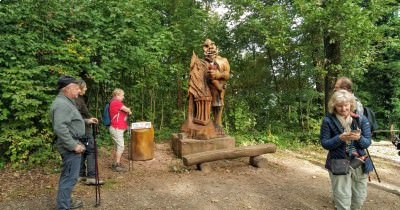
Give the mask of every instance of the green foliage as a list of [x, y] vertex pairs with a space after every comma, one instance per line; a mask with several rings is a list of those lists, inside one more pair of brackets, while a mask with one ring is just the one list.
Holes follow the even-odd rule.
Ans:
[[377, 21], [377, 25], [384, 35], [381, 40], [374, 45], [376, 49], [376, 57], [374, 62], [370, 65], [364, 78], [359, 79], [359, 86], [357, 92], [363, 104], [371, 108], [376, 113], [379, 129], [388, 130], [391, 124], [398, 124], [400, 119], [398, 114], [400, 110], [400, 103], [399, 99], [400, 95], [400, 82], [399, 78], [400, 74], [400, 50], [399, 27], [400, 23], [399, 10], [398, 11], [399, 6], [397, 2], [396, 7], [391, 7], [386, 9], [380, 8], [382, 15]]
[[156, 130], [155, 133], [154, 139], [156, 143], [165, 142], [171, 141], [172, 135], [170, 134], [175, 133], [179, 130], [174, 128], [173, 129], [169, 128], [165, 128], [161, 130]]
[[294, 149], [303, 147], [310, 144], [319, 144], [318, 134], [313, 133], [306, 134], [290, 132], [284, 132], [275, 134], [268, 132], [257, 132], [237, 133], [233, 134], [236, 140], [236, 144], [245, 146], [250, 145], [267, 143], [271, 143], [282, 149]]
[[[156, 128], [165, 129], [165, 133], [172, 127], [177, 128], [177, 107], [182, 107], [182, 104], [175, 105], [176, 92], [185, 86], [184, 82], [176, 83], [185, 77], [192, 50], [200, 46], [207, 30], [207, 12], [199, 2], [177, 0], [173, 1], [143, 0], [113, 1], [73, 1], [35, 1], [0, 1], [0, 77], [0, 122], [1, 126], [0, 143], [0, 164], [10, 162], [16, 167], [44, 162], [55, 155], [51, 147], [53, 140], [48, 113], [50, 105], [56, 94], [55, 90], [58, 77], [64, 74], [82, 78], [87, 82], [89, 89], [87, 93], [89, 108], [93, 115], [98, 117], [105, 104], [111, 97], [112, 90], [117, 87], [122, 87], [126, 93], [125, 104], [133, 109], [134, 115], [133, 120], [148, 120], [153, 122]], [[107, 134], [99, 140], [100, 145], [109, 145]], [[198, 30], [199, 26], [205, 30]]]
[[251, 130], [253, 130], [256, 124], [255, 119], [254, 113], [252, 113], [249, 109], [248, 105], [246, 105], [244, 101], [242, 101], [232, 106], [231, 105], [231, 109], [228, 115], [229, 119], [233, 121], [235, 123], [233, 123], [235, 131], [239, 132], [243, 132]]
[[17, 167], [25, 165], [32, 165], [41, 163], [48, 158], [51, 152], [43, 152], [46, 151], [51, 151], [52, 135], [49, 129], [49, 124], [48, 109], [50, 96], [45, 93], [51, 93], [51, 89], [45, 86], [41, 81], [46, 80], [48, 76], [42, 72], [42, 68], [35, 68], [25, 69], [22, 64], [20, 68], [13, 68], [5, 69], [0, 72], [0, 84], [2, 103], [1, 110], [4, 115], [1, 121], [0, 144], [3, 145], [0, 149], [8, 160], [14, 163], [13, 166]]
[[[331, 88], [323, 79], [333, 73], [352, 77], [360, 87], [357, 93], [365, 105], [370, 105], [384, 124], [398, 121], [400, 87], [399, 72], [399, 21], [397, 1], [361, 1], [357, 0], [327, 1], [286, 0], [280, 1], [241, 0], [199, 1], [173, 0], [80, 1], [27, 0], [23, 1], [0, 1], [0, 168], [9, 162], [15, 167], [24, 167], [44, 163], [47, 159], [59, 160], [59, 156], [52, 149], [53, 136], [48, 112], [50, 105], [56, 94], [56, 84], [59, 76], [65, 74], [84, 79], [90, 88], [86, 94], [90, 111], [95, 117], [99, 117], [114, 88], [122, 88], [125, 92], [125, 104], [133, 109], [132, 121], [151, 121], [154, 126], [157, 140], [163, 141], [170, 138], [170, 133], [178, 131], [186, 115], [189, 64], [192, 52], [202, 56], [201, 44], [205, 38], [214, 39], [222, 56], [228, 58], [231, 68], [231, 77], [228, 83], [225, 99], [224, 125], [226, 132], [235, 134], [240, 144], [270, 142], [287, 148], [308, 143], [317, 144], [320, 120], [324, 112], [325, 88]], [[98, 137], [99, 146], [111, 147], [112, 143], [104, 126]], [[334, 56], [339, 58], [337, 63], [331, 64], [327, 52], [329, 44], [338, 44], [340, 49]], [[217, 15], [213, 6], [218, 5], [229, 9], [227, 14]]]

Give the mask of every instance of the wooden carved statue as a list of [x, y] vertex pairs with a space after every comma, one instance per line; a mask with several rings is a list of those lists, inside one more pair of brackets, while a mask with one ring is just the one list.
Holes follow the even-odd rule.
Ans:
[[203, 44], [204, 59], [199, 59], [195, 53], [193, 53], [190, 66], [189, 88], [188, 95], [189, 93], [188, 116], [186, 121], [182, 126], [182, 131], [188, 133], [189, 137], [197, 139], [209, 139], [224, 136], [224, 133], [222, 125], [222, 115], [224, 104], [224, 98], [226, 86], [226, 82], [229, 78], [230, 67], [227, 59], [218, 55], [218, 49], [213, 41], [207, 38]]

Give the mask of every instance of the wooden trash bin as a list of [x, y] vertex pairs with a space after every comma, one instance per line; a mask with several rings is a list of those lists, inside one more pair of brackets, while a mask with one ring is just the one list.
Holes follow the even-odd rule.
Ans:
[[[130, 158], [133, 160], [150, 160], [154, 158], [154, 130], [152, 125], [148, 122], [140, 122], [135, 126], [133, 122], [132, 124], [131, 135], [130, 153]], [[143, 124], [146, 123], [148, 124]]]

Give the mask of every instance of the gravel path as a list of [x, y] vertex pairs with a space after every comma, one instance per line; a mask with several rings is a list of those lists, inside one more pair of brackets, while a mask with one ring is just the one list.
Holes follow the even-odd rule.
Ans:
[[[134, 161], [132, 170], [126, 173], [116, 173], [111, 171], [110, 166], [112, 161], [110, 152], [101, 147], [99, 158], [99, 167], [101, 171], [101, 178], [107, 182], [101, 188], [101, 207], [94, 207], [95, 197], [95, 188], [80, 183], [76, 186], [73, 195], [84, 200], [84, 209], [91, 210], [112, 210], [173, 209], [181, 210], [204, 209], [210, 210], [257, 209], [273, 210], [280, 209], [305, 209], [315, 210], [334, 209], [328, 173], [323, 165], [326, 157], [326, 151], [322, 149], [298, 150], [300, 151], [279, 150], [275, 153], [263, 155], [266, 160], [264, 168], [254, 168], [248, 164], [248, 158], [209, 162], [210, 170], [206, 172], [184, 167], [182, 161], [174, 156], [168, 143], [156, 144], [155, 159], [147, 161]], [[55, 209], [55, 203], [59, 173], [44, 173], [40, 170], [16, 171], [10, 168], [0, 170], [0, 210], [6, 210], [25, 209], [30, 210], [39, 210]], [[400, 164], [392, 161], [399, 161], [396, 149], [390, 142], [374, 142], [370, 149], [370, 154], [376, 157], [383, 156], [383, 158], [375, 158], [374, 162], [378, 170], [382, 183], [377, 183], [376, 178], [371, 174], [372, 181], [368, 183], [368, 196], [362, 210], [391, 209], [399, 209], [400, 183], [398, 176], [400, 169]], [[126, 155], [123, 160], [127, 164]]]
[[373, 156], [380, 158], [391, 160], [395, 162], [400, 164], [400, 156], [398, 155], [399, 149], [398, 151], [394, 145], [393, 145], [391, 141], [382, 141], [376, 142], [378, 141], [373, 141], [371, 146], [369, 148], [370, 155]]

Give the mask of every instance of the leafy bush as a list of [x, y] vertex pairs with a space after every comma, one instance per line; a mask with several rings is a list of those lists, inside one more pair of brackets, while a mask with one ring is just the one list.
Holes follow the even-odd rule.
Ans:
[[250, 110], [248, 105], [243, 101], [238, 101], [235, 105], [233, 109], [228, 113], [228, 115], [231, 121], [233, 121], [233, 126], [235, 131], [238, 132], [245, 132], [251, 130], [253, 130], [256, 124], [255, 117], [255, 113], [251, 111]]
[[20, 167], [24, 165], [32, 165], [44, 162], [52, 156], [52, 150], [53, 136], [51, 130], [49, 129], [50, 121], [48, 113], [48, 109], [51, 99], [52, 89], [48, 88], [46, 83], [41, 83], [49, 77], [45, 72], [43, 73], [41, 68], [35, 68], [31, 69], [23, 68], [9, 68], [0, 72], [0, 96], [2, 103], [0, 107], [3, 115], [0, 119], [1, 126], [0, 131], [0, 143], [2, 146], [0, 149], [1, 159], [12, 162], [14, 167]]
[[272, 143], [276, 145], [280, 148], [289, 148], [291, 149], [300, 148], [306, 145], [313, 144], [319, 144], [319, 138], [317, 133], [307, 133], [307, 134], [299, 132], [283, 132], [275, 134], [267, 130], [266, 132], [257, 132], [241, 133], [237, 133], [233, 134], [236, 140], [236, 144], [245, 146], [250, 145], [268, 143]]

